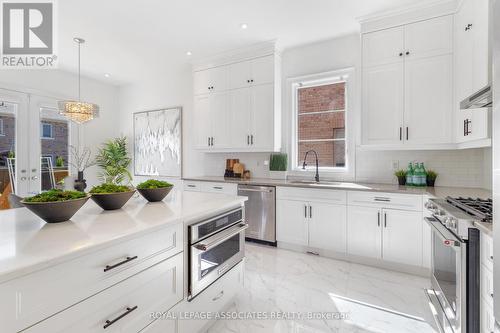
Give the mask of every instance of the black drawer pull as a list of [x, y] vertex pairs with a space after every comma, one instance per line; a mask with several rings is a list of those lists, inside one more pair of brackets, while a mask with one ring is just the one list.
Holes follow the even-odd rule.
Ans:
[[112, 265], [106, 265], [105, 269], [104, 267], [104, 272], [106, 272], [122, 265], [138, 258], [138, 256], [134, 256], [132, 257], [126, 257], [126, 259], [116, 264]]
[[105, 325], [102, 327], [105, 329], [129, 314], [138, 308], [138, 306], [133, 306], [135, 307], [127, 307], [125, 312], [119, 316], [112, 320], [107, 320], [105, 321]]
[[390, 198], [384, 197], [376, 197], [375, 196], [374, 201], [383, 202], [390, 202], [391, 200]]

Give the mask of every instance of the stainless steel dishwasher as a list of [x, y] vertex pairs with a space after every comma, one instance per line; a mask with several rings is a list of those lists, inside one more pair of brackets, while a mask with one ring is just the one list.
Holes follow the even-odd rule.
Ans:
[[244, 185], [240, 184], [238, 187], [238, 195], [249, 197], [245, 204], [245, 218], [246, 222], [249, 226], [245, 236], [247, 240], [269, 244], [275, 246], [276, 244], [276, 208], [275, 204], [276, 200], [275, 193], [275, 187], [254, 185]]

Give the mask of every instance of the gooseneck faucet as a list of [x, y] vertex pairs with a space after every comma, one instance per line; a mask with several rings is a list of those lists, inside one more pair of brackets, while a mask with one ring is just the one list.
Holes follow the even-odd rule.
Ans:
[[310, 152], [314, 153], [315, 157], [316, 169], [315, 181], [318, 182], [320, 181], [319, 174], [319, 168], [318, 155], [316, 151], [314, 150], [310, 150], [306, 152], [305, 155], [302, 168], [303, 169], [305, 170], [307, 165], [306, 161], [307, 157]]

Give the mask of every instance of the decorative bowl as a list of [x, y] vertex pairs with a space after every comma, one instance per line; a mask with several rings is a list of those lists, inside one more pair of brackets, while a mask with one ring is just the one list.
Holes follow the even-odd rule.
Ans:
[[114, 210], [122, 208], [128, 200], [132, 197], [135, 192], [135, 189], [130, 191], [125, 192], [107, 193], [92, 193], [91, 196], [92, 200], [104, 210]]
[[169, 193], [172, 190], [173, 186], [169, 186], [169, 187], [156, 188], [148, 189], [140, 189], [138, 188], [137, 190], [144, 198], [150, 202], [158, 202], [163, 200]]
[[73, 215], [86, 203], [90, 196], [85, 196], [87, 197], [62, 201], [44, 202], [27, 202], [23, 199], [20, 203], [25, 207], [48, 223], [58, 223], [70, 220]]

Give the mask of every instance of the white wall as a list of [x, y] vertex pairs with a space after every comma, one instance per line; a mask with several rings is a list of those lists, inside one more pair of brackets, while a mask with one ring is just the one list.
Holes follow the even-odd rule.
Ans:
[[[100, 117], [82, 125], [81, 124], [83, 142], [83, 146], [90, 147], [94, 154], [97, 150], [99, 145], [108, 138], [116, 137], [119, 133], [119, 129], [117, 125], [117, 119], [119, 118], [118, 101], [118, 88], [113, 85], [90, 79], [82, 78], [82, 100], [87, 100], [95, 103], [100, 106]], [[48, 97], [61, 98], [77, 98], [77, 75], [59, 70], [0, 70], [0, 88], [17, 90], [23, 92], [29, 92], [43, 95]], [[90, 186], [97, 183], [97, 167], [91, 167], [85, 174], [87, 182]]]
[[[183, 166], [183, 177], [189, 177], [206, 175], [223, 176], [226, 158], [239, 158], [252, 173], [252, 177], [269, 177], [268, 168], [265, 164], [269, 157], [269, 153], [201, 153], [194, 149], [193, 130], [193, 110], [192, 77], [190, 67], [186, 65], [166, 73], [159, 73], [143, 81], [120, 88], [120, 131], [132, 141], [133, 129], [132, 113], [139, 111], [151, 110], [164, 107], [181, 105], [183, 109], [183, 139], [184, 143]], [[456, 151], [397, 151], [375, 152], [356, 150], [356, 181], [371, 182], [395, 183], [397, 179], [393, 178], [392, 161], [398, 161], [401, 168], [405, 168], [409, 161], [417, 160], [425, 163], [427, 167], [435, 170], [440, 174], [436, 184], [444, 186], [489, 187], [491, 170], [485, 166], [491, 159], [491, 149], [471, 149]], [[288, 78], [352, 67], [356, 68], [356, 80], [358, 84], [358, 103], [359, 107], [360, 59], [360, 50], [359, 35], [351, 35], [336, 39], [310, 44], [286, 50], [282, 53], [283, 105], [283, 151], [290, 153], [289, 149], [290, 139], [290, 116], [292, 111], [288, 108], [286, 80]]]

